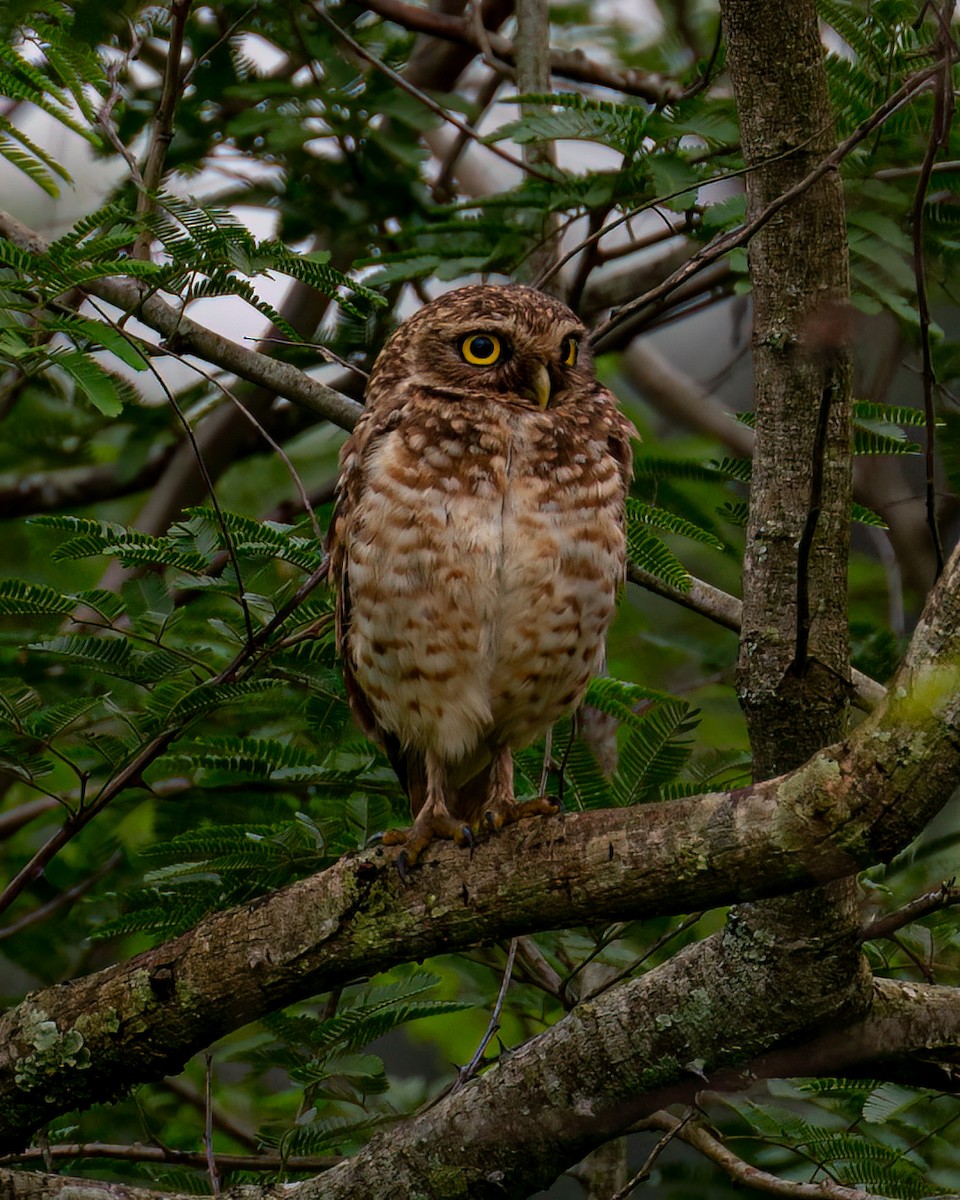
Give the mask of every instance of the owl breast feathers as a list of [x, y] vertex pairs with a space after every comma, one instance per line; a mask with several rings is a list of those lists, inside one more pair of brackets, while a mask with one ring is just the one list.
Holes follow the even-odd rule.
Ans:
[[522, 286], [471, 286], [441, 296], [403, 323], [386, 343], [370, 374], [365, 411], [341, 453], [341, 477], [329, 542], [331, 578], [338, 589], [338, 632], [350, 705], [363, 730], [386, 749], [410, 798], [415, 825], [385, 840], [403, 843], [400, 868], [413, 864], [433, 837], [451, 837], [463, 845], [480, 824], [492, 829], [529, 814], [556, 811], [547, 799], [515, 803], [511, 752], [529, 744], [578, 704], [591, 676], [599, 671], [625, 561], [624, 506], [631, 470], [631, 426], [595, 376], [582, 325], [565, 304]]

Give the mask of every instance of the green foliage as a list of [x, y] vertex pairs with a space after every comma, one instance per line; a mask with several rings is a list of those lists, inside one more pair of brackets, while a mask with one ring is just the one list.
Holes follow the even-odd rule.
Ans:
[[852, 1080], [820, 1077], [770, 1085], [774, 1095], [795, 1101], [790, 1110], [769, 1101], [733, 1100], [728, 1102], [763, 1146], [778, 1146], [797, 1155], [809, 1177], [822, 1178], [900, 1200], [920, 1200], [925, 1197], [952, 1194], [950, 1189], [932, 1183], [926, 1156], [940, 1134], [929, 1132], [930, 1109], [938, 1107], [936, 1092], [870, 1080]]
[[[562, 163], [480, 195], [458, 187], [463, 160], [431, 161], [422, 136], [442, 120], [305, 11], [275, 5], [192, 6], [185, 22], [184, 83], [160, 185], [141, 195], [130, 161], [142, 172], [155, 133], [171, 26], [169, 7], [18, 0], [0, 7], [0, 156], [19, 173], [29, 201], [55, 197], [71, 182], [66, 143], [20, 125], [29, 105], [90, 148], [96, 198], [86, 203], [83, 176], [49, 245], [0, 240], [0, 485], [6, 516], [0, 559], [0, 760], [4, 878], [17, 874], [70, 816], [82, 826], [0, 928], [0, 977], [10, 992], [62, 981], [183, 932], [204, 917], [319, 870], [410, 815], [392, 769], [352, 725], [335, 651], [332, 596], [317, 582], [324, 556], [314, 525], [296, 521], [303, 489], [326, 527], [339, 437], [291, 404], [233, 380], [228, 387], [301, 473], [296, 491], [265, 440], [203, 441], [212, 409], [226, 403], [215, 361], [186, 382], [168, 370], [186, 349], [137, 323], [134, 297], [157, 295], [204, 323], [212, 297], [231, 297], [253, 324], [228, 336], [250, 346], [265, 321], [280, 340], [259, 348], [306, 369], [319, 365], [313, 339], [365, 370], [415, 290], [492, 274], [526, 279], [549, 214], [574, 238], [619, 223], [560, 276], [588, 324], [601, 319], [594, 281], [645, 266], [620, 254], [659, 238], [667, 220], [692, 249], [744, 222], [741, 139], [720, 53], [700, 89], [718, 18], [711, 5], [658, 5], [661, 31], [640, 33], [584, 3], [550, 5], [556, 44], [688, 90], [669, 104], [576, 88], [523, 97], [525, 108], [470, 148], [470, 168], [492, 162], [489, 148], [557, 139]], [[435, 1097], [479, 1046], [500, 986], [506, 947], [487, 947], [359, 983], [233, 1034], [213, 1049], [213, 1104], [285, 1156], [351, 1154], [376, 1130]], [[517, 794], [537, 795], [543, 771], [570, 809], [665, 802], [749, 782], [748, 740], [731, 689], [736, 639], [693, 613], [628, 588], [609, 645], [609, 677], [591, 682], [583, 737], [572, 720], [516, 756]], [[933, 1195], [960, 1179], [952, 1098], [877, 1081], [816, 1079], [754, 1087], [732, 1114], [702, 1098], [730, 1147], [786, 1180], [829, 1179], [892, 1197]], [[639, 454], [627, 513], [630, 556], [636, 566], [683, 592], [697, 574], [737, 593], [751, 466], [649, 417], [639, 400], [632, 414], [655, 452]], [[908, 365], [918, 335], [912, 207], [933, 113], [930, 95], [902, 108], [842, 163], [856, 308], [884, 320], [877, 343], [899, 338]], [[562, 986], [551, 993], [518, 961], [487, 1063], [561, 1018], [567, 1003], [591, 993], [589, 966], [629, 977], [721, 926], [720, 912], [695, 923], [662, 920], [540, 934], [534, 945]], [[840, 137], [854, 130], [929, 56], [933, 19], [908, 0], [823, 0], [829, 81]], [[960, 388], [960, 351], [949, 308], [955, 293], [960, 139], [953, 123], [923, 207], [922, 238], [935, 317], [936, 441], [947, 487], [960, 492], [960, 425], [949, 396]], [[204, 1138], [197, 1106], [160, 1084], [126, 1100], [53, 1123], [49, 1142], [146, 1142], [194, 1150]], [[889, 679], [904, 649], [894, 589], [855, 537], [852, 661], [876, 679]], [[948, 982], [957, 965], [956, 918], [945, 912], [865, 950], [875, 971], [915, 978], [918, 961]], [[915, 455], [925, 420], [914, 391], [854, 405], [860, 455]], [[957, 836], [948, 829], [863, 881], [879, 901], [897, 906], [953, 871]], [[328, 9], [372, 57], [416, 79], [412, 33], [353, 6]], [[718, 1175], [665, 1154], [655, 1167], [664, 1200], [732, 1195]], [[206, 1171], [126, 1162], [110, 1167], [112, 1178], [207, 1194]], [[436, 102], [481, 122], [475, 71], [429, 90]], [[219, 499], [206, 505], [184, 469], [186, 425], [198, 435]], [[84, 1066], [75, 1042], [43, 1027], [27, 1076], [58, 1054]], [[696, 306], [748, 289], [745, 251]], [[131, 313], [118, 312], [96, 297], [105, 281], [124, 280]], [[142, 513], [164, 508], [171, 485], [183, 510], [144, 533]], [[296, 283], [297, 306], [271, 299], [277, 277]], [[686, 314], [671, 295], [651, 319], [662, 326]], [[881, 375], [872, 359], [857, 367], [872, 396]], [[852, 519], [882, 529], [878, 515], [855, 504]], [[699, 351], [693, 334], [680, 363], [694, 372]], [[97, 1176], [96, 1164], [78, 1159], [64, 1173]], [[617, 349], [600, 366], [619, 387]], [[204, 1065], [195, 1059], [186, 1076], [201, 1091]], [[218, 1129], [216, 1149], [239, 1148]]]
[[244, 1051], [259, 1072], [281, 1068], [304, 1087], [304, 1109], [295, 1122], [284, 1128], [266, 1128], [260, 1131], [261, 1144], [280, 1150], [284, 1155], [313, 1154], [347, 1150], [366, 1140], [372, 1130], [395, 1114], [378, 1106], [375, 1098], [388, 1092], [389, 1084], [382, 1059], [378, 1055], [358, 1053], [368, 1044], [413, 1021], [463, 1012], [471, 1006], [465, 1003], [426, 998], [441, 980], [425, 971], [386, 976], [382, 982], [354, 990], [342, 997], [334, 1015], [321, 1017], [306, 1008], [265, 1018], [265, 1033], [252, 1053]]

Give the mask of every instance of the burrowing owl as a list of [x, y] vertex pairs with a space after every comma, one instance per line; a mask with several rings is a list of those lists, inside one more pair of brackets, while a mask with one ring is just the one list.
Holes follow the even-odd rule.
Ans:
[[469, 844], [474, 828], [496, 829], [523, 816], [556, 811], [546, 797], [520, 804], [514, 800], [512, 751], [528, 745], [578, 704], [591, 676], [599, 670], [625, 562], [624, 506], [631, 470], [631, 425], [617, 410], [614, 396], [597, 381], [581, 323], [565, 304], [526, 286], [478, 286], [451, 291], [423, 307], [394, 332], [376, 360], [366, 392], [366, 410], [342, 450], [339, 490], [329, 541], [331, 578], [338, 588], [338, 633], [351, 707], [363, 730], [385, 748], [411, 800], [413, 828], [388, 834], [385, 841], [403, 844], [399, 862], [402, 873], [438, 836]]

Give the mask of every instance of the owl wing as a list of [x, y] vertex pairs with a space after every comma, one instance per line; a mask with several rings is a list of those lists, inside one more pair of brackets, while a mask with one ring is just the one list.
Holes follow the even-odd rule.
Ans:
[[397, 425], [400, 413], [396, 410], [386, 414], [368, 410], [362, 416], [341, 450], [338, 490], [325, 548], [329, 557], [327, 579], [336, 589], [336, 624], [338, 648], [342, 659], [345, 685], [349, 704], [364, 734], [380, 744], [384, 744], [384, 733], [379, 727], [365, 695], [354, 673], [349, 644], [351, 617], [350, 585], [348, 563], [348, 541], [352, 524], [363, 498], [367, 459], [378, 443]]

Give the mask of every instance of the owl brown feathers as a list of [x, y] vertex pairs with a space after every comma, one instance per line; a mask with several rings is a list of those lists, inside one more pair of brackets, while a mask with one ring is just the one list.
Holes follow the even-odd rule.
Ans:
[[590, 678], [603, 666], [604, 644], [625, 565], [624, 504], [631, 472], [631, 424], [617, 411], [615, 399], [597, 380], [582, 326], [570, 308], [529, 287], [477, 285], [447, 293], [424, 307], [394, 331], [375, 362], [366, 392], [366, 410], [341, 451], [339, 492], [329, 539], [330, 575], [338, 590], [338, 632], [350, 705], [364, 732], [385, 748], [410, 799], [414, 823], [408, 832], [391, 831], [384, 840], [404, 843], [399, 862], [402, 873], [437, 836], [468, 845], [474, 828], [495, 828], [535, 813], [556, 811], [545, 797], [519, 804], [514, 799], [512, 751], [527, 746], [579, 703]]

